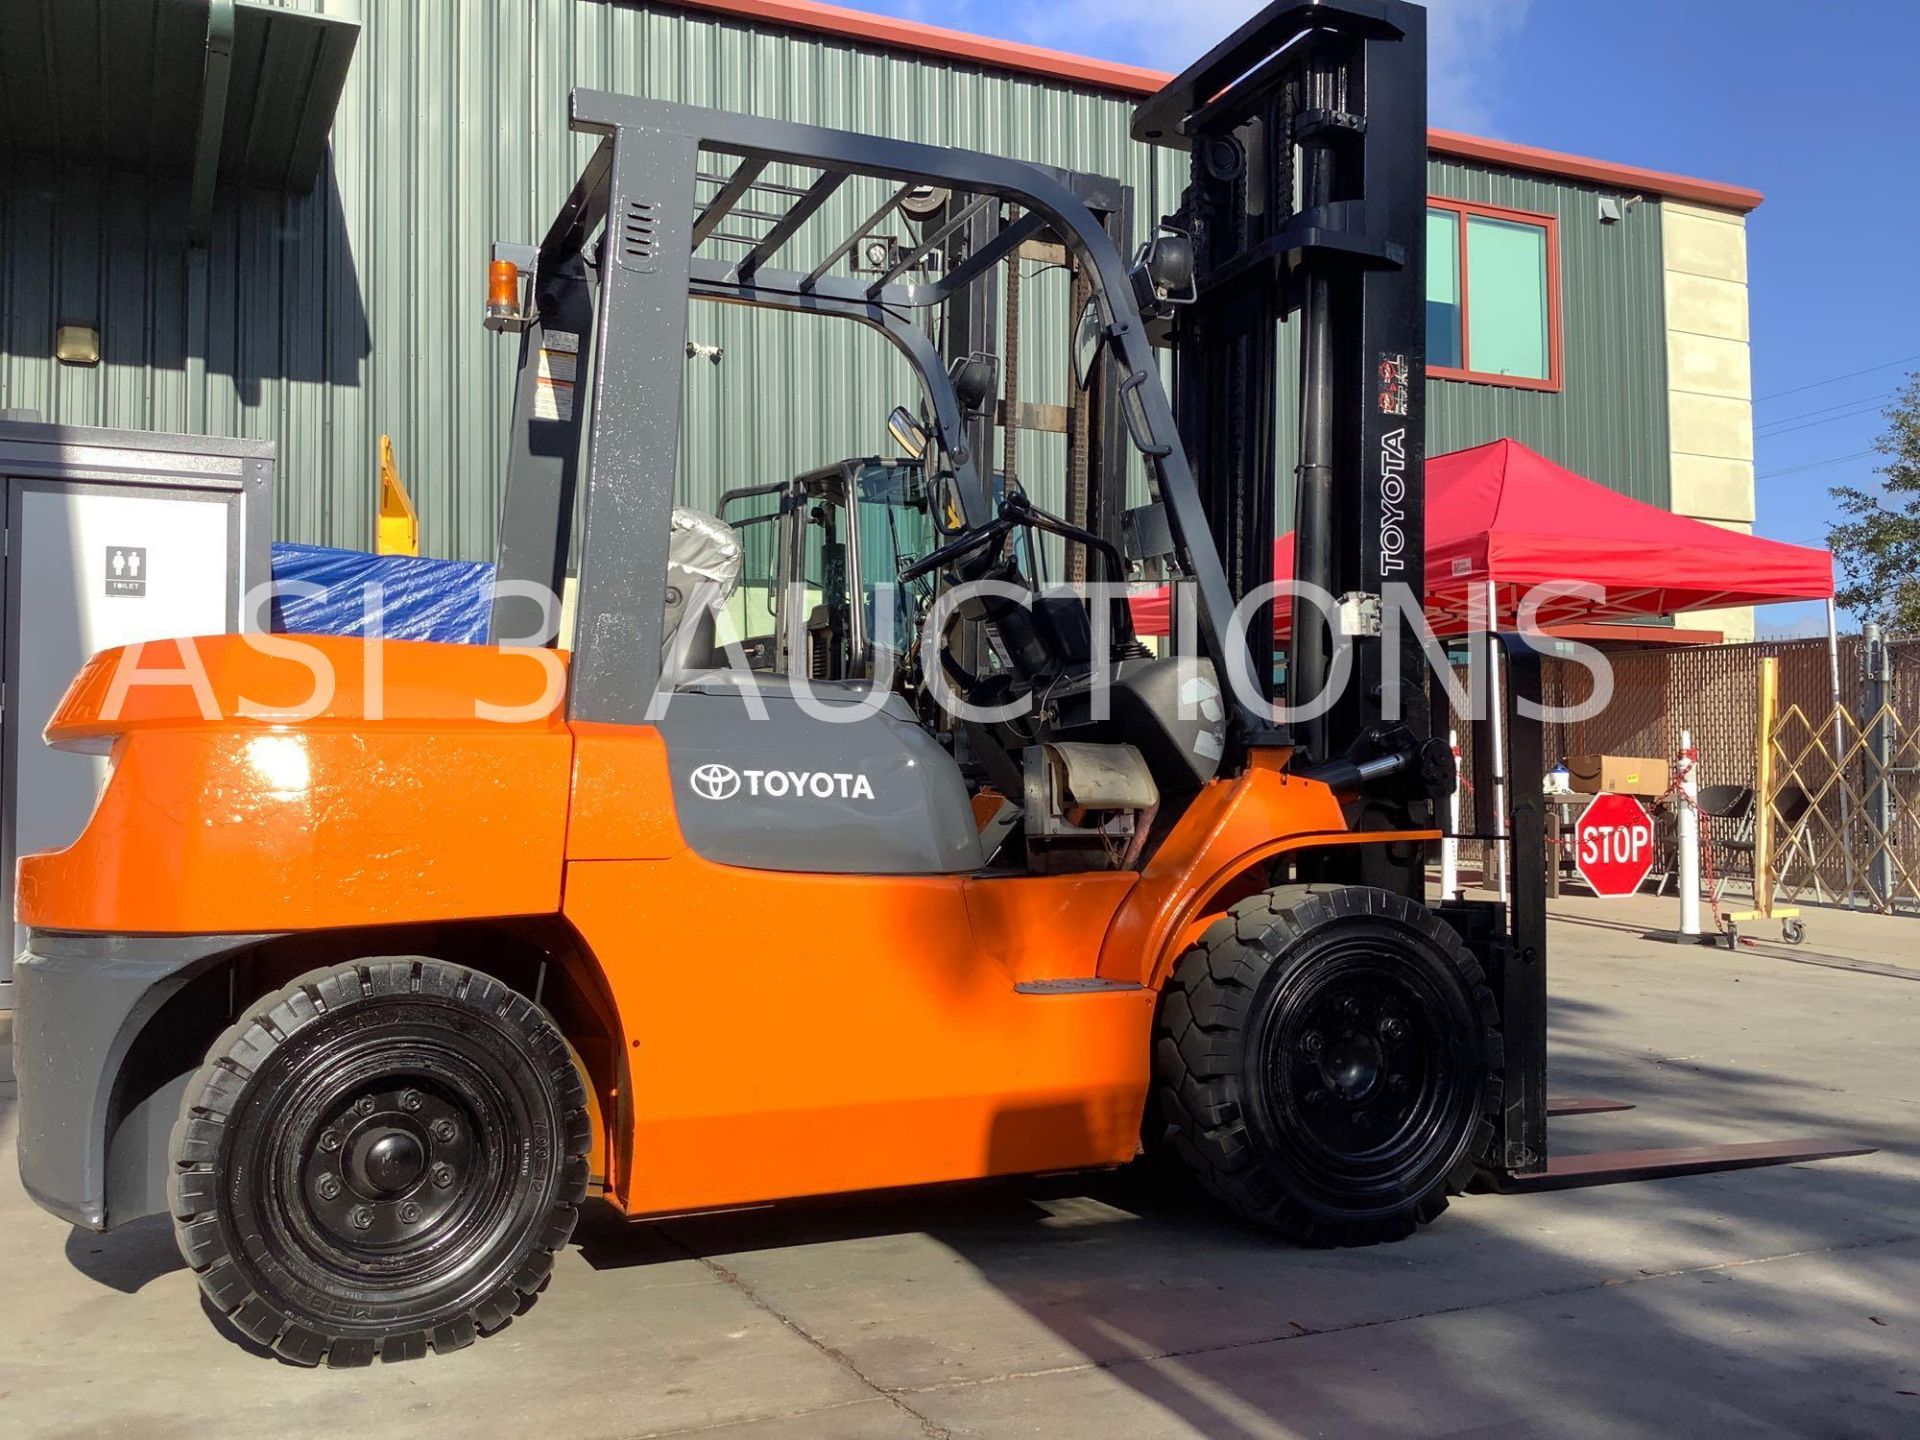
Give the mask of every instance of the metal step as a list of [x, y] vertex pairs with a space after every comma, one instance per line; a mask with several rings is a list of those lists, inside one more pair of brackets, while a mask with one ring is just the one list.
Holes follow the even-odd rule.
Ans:
[[1036, 979], [1018, 982], [1015, 987], [1017, 994], [1079, 994], [1118, 991], [1138, 991], [1145, 988], [1138, 983], [1118, 981], [1096, 977], [1061, 977]]

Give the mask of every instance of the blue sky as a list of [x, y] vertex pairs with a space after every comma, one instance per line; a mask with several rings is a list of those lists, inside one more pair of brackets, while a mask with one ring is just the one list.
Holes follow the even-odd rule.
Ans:
[[[1865, 454], [1883, 425], [1877, 410], [1909, 370], [1920, 369], [1920, 58], [1920, 4], [1879, 0], [1604, 0], [1439, 0], [1431, 6], [1430, 109], [1434, 125], [1750, 186], [1768, 197], [1749, 220], [1749, 254], [1760, 534], [1823, 545], [1834, 484], [1871, 484], [1878, 457]], [[989, 0], [842, 0], [869, 9], [1166, 70], [1177, 70], [1256, 8], [1245, 0], [1057, 0], [1042, 4]], [[1760, 613], [1763, 634], [1803, 630], [1815, 618], [1803, 607], [1774, 607]]]

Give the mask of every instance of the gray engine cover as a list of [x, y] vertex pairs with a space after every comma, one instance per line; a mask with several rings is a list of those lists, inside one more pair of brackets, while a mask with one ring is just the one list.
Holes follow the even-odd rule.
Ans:
[[[677, 686], [658, 722], [666, 744], [680, 826], [690, 846], [704, 858], [729, 865], [803, 873], [932, 874], [967, 872], [985, 866], [976, 823], [958, 766], [896, 695], [875, 712], [842, 724], [805, 712], [782, 677], [759, 675], [750, 681], [723, 672]], [[864, 683], [815, 681], [810, 688], [818, 701], [839, 707], [855, 704], [869, 693]], [[743, 688], [754, 689], [766, 715], [759, 719]]]

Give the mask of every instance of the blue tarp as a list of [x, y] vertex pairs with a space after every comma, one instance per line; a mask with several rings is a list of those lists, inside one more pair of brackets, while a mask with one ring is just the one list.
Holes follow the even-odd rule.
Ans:
[[[367, 633], [370, 604], [385, 638], [481, 643], [486, 639], [494, 568], [488, 563], [384, 555], [292, 543], [272, 545], [272, 567], [276, 590], [271, 625], [278, 632], [353, 636]], [[316, 593], [287, 589], [289, 581], [322, 588]]]

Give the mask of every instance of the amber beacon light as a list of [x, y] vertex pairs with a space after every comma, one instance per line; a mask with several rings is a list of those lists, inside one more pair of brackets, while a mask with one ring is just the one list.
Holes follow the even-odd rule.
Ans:
[[489, 263], [486, 312], [486, 318], [489, 328], [505, 328], [520, 320], [520, 301], [521, 271], [513, 260], [495, 259]]

